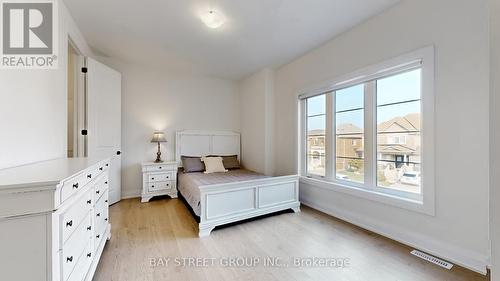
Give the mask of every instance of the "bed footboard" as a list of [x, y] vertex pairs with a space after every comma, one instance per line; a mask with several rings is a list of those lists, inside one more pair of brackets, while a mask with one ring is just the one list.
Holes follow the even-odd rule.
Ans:
[[283, 210], [290, 209], [296, 212], [300, 211], [298, 175], [287, 176], [273, 177], [254, 180], [222, 184], [208, 185], [200, 187], [201, 211], [200, 215], [199, 234], [200, 237], [208, 236], [215, 227], [221, 225]]

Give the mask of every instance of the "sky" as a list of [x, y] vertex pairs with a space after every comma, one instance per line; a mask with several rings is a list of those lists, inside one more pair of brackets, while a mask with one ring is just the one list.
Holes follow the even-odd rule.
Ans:
[[[411, 102], [394, 105], [383, 105], [394, 103], [420, 99], [421, 89], [420, 80], [422, 70], [418, 69], [393, 76], [377, 80], [377, 123], [384, 122], [398, 116], [404, 116], [411, 113], [420, 113], [420, 101]], [[341, 111], [354, 109], [363, 107], [364, 93], [364, 84], [336, 91], [336, 112]], [[337, 113], [336, 117], [337, 125], [344, 123], [351, 123], [363, 129], [363, 110], [356, 110], [342, 113]], [[308, 116], [321, 114], [325, 114], [326, 94], [307, 99], [307, 104]], [[308, 130], [325, 129], [325, 115], [308, 118]]]

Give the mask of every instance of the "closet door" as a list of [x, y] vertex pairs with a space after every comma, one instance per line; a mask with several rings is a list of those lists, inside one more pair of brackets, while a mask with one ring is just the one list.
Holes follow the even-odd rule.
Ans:
[[87, 127], [87, 137], [88, 157], [107, 157], [111, 158], [111, 168], [109, 172], [110, 181], [109, 198], [109, 204], [117, 203], [121, 198], [121, 74], [107, 66], [87, 57], [87, 118], [88, 122]]

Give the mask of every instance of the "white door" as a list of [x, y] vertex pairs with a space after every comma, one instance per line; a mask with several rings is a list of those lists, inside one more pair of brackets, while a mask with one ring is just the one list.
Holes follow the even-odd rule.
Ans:
[[120, 201], [121, 197], [121, 74], [105, 65], [98, 62], [90, 58], [87, 58], [87, 135], [87, 155], [91, 158], [95, 157], [102, 158], [107, 157], [111, 158], [109, 199], [110, 204]]

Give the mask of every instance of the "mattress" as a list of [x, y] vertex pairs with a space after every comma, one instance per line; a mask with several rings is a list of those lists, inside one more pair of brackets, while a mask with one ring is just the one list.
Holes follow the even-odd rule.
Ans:
[[267, 178], [267, 176], [245, 169], [236, 169], [223, 173], [215, 173], [205, 174], [202, 172], [185, 173], [181, 172], [178, 175], [178, 190], [182, 195], [191, 207], [194, 213], [199, 217], [201, 212], [200, 199], [200, 193], [199, 186], [236, 182], [252, 180], [264, 178]]

